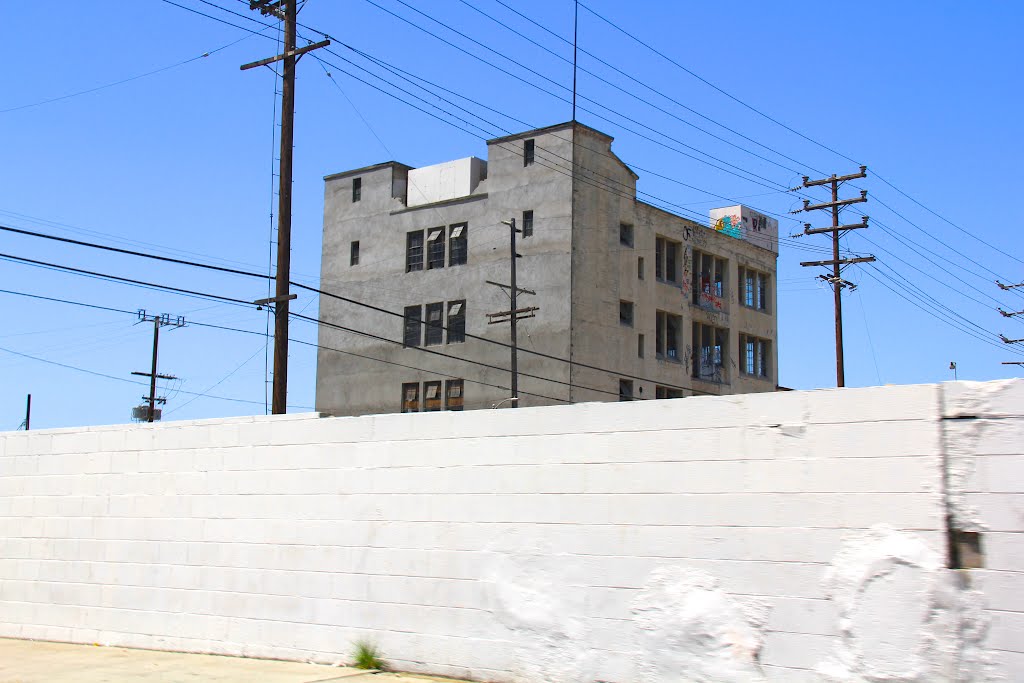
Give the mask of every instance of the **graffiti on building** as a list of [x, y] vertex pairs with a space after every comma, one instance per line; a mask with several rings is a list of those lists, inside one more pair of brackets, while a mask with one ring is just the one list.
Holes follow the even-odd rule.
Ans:
[[713, 224], [715, 230], [733, 238], [742, 239], [743, 235], [742, 231], [743, 225], [743, 219], [740, 214], [727, 214], [716, 219]]

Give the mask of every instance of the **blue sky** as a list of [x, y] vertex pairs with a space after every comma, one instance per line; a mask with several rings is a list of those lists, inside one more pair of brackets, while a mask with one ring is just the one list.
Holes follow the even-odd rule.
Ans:
[[[850, 267], [847, 277], [861, 286], [844, 297], [848, 386], [949, 380], [949, 362], [957, 361], [960, 378], [987, 379], [1019, 375], [1023, 346], [1003, 346], [994, 335], [1024, 338], [1024, 316], [1004, 319], [995, 309], [1024, 310], [1024, 293], [1001, 292], [993, 280], [1024, 282], [1023, 241], [1017, 218], [1022, 150], [1019, 33], [1024, 11], [1017, 3], [680, 3], [587, 1], [592, 9], [739, 100], [841, 153], [846, 159], [791, 133], [676, 67], [581, 8], [579, 46], [649, 86], [648, 90], [583, 54], [579, 65], [637, 94], [634, 98], [581, 72], [579, 120], [615, 136], [614, 149], [626, 162], [781, 215], [800, 205], [799, 197], [776, 190], [799, 183], [800, 174], [854, 172], [856, 159], [938, 214], [934, 215], [873, 176], [858, 184], [878, 199], [865, 206], [876, 227], [848, 235], [846, 249], [879, 257], [878, 265]], [[275, 76], [268, 68], [242, 72], [238, 65], [276, 53], [275, 42], [158, 0], [89, 3], [42, 1], [7, 4], [0, 36], [12, 58], [1, 74], [0, 224], [184, 258], [267, 271], [273, 183]], [[570, 46], [492, 0], [471, 3], [515, 29], [511, 32], [458, 0], [308, 0], [299, 20], [336, 38], [325, 65], [308, 56], [300, 62], [295, 137], [293, 278], [315, 285], [319, 271], [323, 175], [393, 158], [417, 166], [486, 152], [483, 131], [471, 136], [345, 75], [347, 70], [403, 97], [362, 70], [381, 72], [347, 45], [501, 112], [466, 105], [488, 121], [474, 120], [492, 135], [569, 120], [569, 104], [472, 58], [475, 54], [566, 98], [572, 78]], [[137, 325], [131, 315], [0, 293], [0, 430], [19, 426], [27, 393], [33, 393], [33, 428], [124, 422], [148, 388], [123, 381], [149, 368], [152, 325]], [[249, 334], [194, 325], [162, 333], [160, 370], [182, 378], [166, 385], [168, 419], [263, 413], [265, 312], [0, 260], [0, 289], [135, 311], [185, 315], [185, 320], [258, 332]], [[784, 240], [779, 263], [779, 382], [797, 389], [834, 385], [832, 297], [798, 261], [813, 259], [827, 237]], [[267, 295], [264, 283], [0, 232], [0, 252], [246, 300]], [[703, 214], [726, 201], [641, 172], [639, 190]], [[314, 405], [315, 349], [293, 344], [289, 402], [297, 412]], [[561, 37], [572, 38], [571, 1], [506, 3]], [[237, 0], [175, 0], [178, 4], [259, 31], [263, 28], [213, 5], [258, 18]], [[768, 180], [768, 187], [688, 158], [629, 129], [700, 157], [681, 144]], [[293, 338], [315, 341], [314, 325], [293, 321]], [[374, 302], [397, 309], [404, 303], [397, 287]], [[293, 308], [315, 316], [318, 302], [302, 293]], [[801, 229], [797, 220], [782, 220], [783, 236]], [[441, 34], [457, 48], [439, 41], [415, 26]], [[678, 119], [709, 130], [732, 144], [711, 137]], [[415, 7], [463, 35], [414, 12]]]

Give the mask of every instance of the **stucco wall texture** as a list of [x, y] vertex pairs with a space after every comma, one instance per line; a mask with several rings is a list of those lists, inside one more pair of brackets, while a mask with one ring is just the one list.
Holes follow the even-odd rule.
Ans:
[[[320, 418], [316, 414], [0, 434], [0, 636], [332, 662], [348, 661], [356, 640], [371, 639], [398, 669], [502, 682], [855, 681], [1024, 681], [1024, 381], [1005, 381], [741, 395], [507, 410]], [[981, 533], [984, 569], [948, 569], [948, 526]]]

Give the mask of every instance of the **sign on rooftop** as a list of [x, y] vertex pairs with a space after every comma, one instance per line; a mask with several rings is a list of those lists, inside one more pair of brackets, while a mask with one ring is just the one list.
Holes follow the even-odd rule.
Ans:
[[778, 221], [745, 206], [738, 205], [731, 207], [714, 209], [710, 210], [710, 224], [713, 229], [731, 237], [744, 240], [766, 249], [778, 253]]

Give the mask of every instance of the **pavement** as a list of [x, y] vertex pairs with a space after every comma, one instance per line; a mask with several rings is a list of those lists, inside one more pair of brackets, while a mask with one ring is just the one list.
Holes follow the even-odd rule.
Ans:
[[370, 671], [359, 669], [292, 662], [211, 655], [193, 654], [0, 638], [0, 683], [250, 683], [256, 681], [260, 683], [406, 683], [444, 682], [450, 679], [408, 674]]

